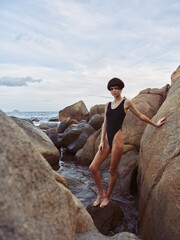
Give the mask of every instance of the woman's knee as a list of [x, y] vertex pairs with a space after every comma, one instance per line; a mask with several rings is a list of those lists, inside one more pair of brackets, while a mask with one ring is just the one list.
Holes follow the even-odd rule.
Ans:
[[98, 169], [93, 165], [95, 164], [91, 164], [89, 167], [89, 170], [93, 173], [97, 172]]

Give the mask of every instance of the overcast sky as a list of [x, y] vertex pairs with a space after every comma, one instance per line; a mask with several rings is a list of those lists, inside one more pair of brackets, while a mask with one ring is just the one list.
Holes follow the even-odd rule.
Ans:
[[0, 0], [0, 108], [4, 111], [11, 111], [15, 109], [22, 111], [57, 111], [82, 99], [88, 108], [96, 104], [106, 103], [112, 99], [110, 94], [106, 87], [108, 80], [114, 77], [120, 77], [125, 83], [124, 95], [128, 98], [133, 98], [142, 90], [146, 88], [160, 88], [170, 82], [170, 76], [180, 63], [180, 0], [68, 0]]

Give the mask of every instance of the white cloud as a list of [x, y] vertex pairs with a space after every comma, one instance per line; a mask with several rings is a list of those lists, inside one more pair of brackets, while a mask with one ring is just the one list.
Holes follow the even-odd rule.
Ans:
[[0, 80], [0, 85], [3, 86], [11, 86], [9, 87], [15, 86], [19, 86], [19, 87], [23, 86], [27, 86], [27, 83], [33, 83], [38, 82], [38, 83], [42, 81], [42, 80], [39, 79], [39, 80], [32, 79], [31, 77], [19, 78], [15, 77], [3, 76], [5, 77], [1, 77]]
[[[92, 0], [88, 1], [75, 0], [59, 1], [54, 0], [24, 1], [18, 0], [10, 4], [6, 2], [6, 7], [0, 9], [0, 32], [1, 36], [0, 43], [1, 60], [0, 69], [1, 76], [11, 76], [9, 84], [14, 84], [15, 91], [10, 97], [7, 79], [0, 83], [0, 92], [3, 88], [3, 94], [0, 94], [1, 102], [5, 108], [13, 104], [19, 105], [23, 108], [39, 109], [43, 108], [50, 109], [58, 109], [81, 99], [85, 100], [89, 107], [97, 103], [105, 103], [110, 96], [106, 89], [107, 81], [114, 76], [122, 78], [127, 83], [123, 94], [130, 98], [134, 97], [141, 90], [148, 87], [161, 87], [170, 82], [170, 75], [179, 64], [180, 48], [179, 49], [180, 34], [179, 29], [180, 19], [178, 14], [179, 4], [174, 0], [170, 4], [168, 1], [154, 0], [149, 2], [137, 1], [108, 1], [102, 0], [96, 1]], [[31, 81], [27, 81], [24, 76], [30, 76]], [[41, 78], [42, 82], [33, 82]], [[18, 84], [22, 87], [17, 88]]]

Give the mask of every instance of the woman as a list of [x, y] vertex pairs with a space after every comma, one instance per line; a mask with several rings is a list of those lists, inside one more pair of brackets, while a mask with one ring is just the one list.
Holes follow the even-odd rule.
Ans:
[[[107, 206], [110, 201], [110, 196], [117, 180], [118, 174], [118, 167], [124, 147], [123, 141], [122, 130], [122, 125], [128, 109], [140, 119], [140, 120], [150, 124], [156, 127], [159, 127], [165, 123], [166, 118], [164, 117], [162, 118], [156, 123], [152, 121], [147, 117], [138, 111], [132, 102], [128, 99], [122, 98], [121, 94], [124, 87], [123, 81], [117, 78], [112, 78], [108, 83], [107, 87], [110, 92], [114, 98], [114, 101], [106, 104], [105, 109], [105, 115], [104, 122], [102, 128], [101, 139], [98, 151], [95, 156], [89, 168], [92, 173], [94, 179], [97, 186], [98, 191], [98, 195], [96, 200], [93, 204], [94, 207], [100, 204], [100, 208]], [[100, 174], [98, 170], [100, 166], [109, 154], [111, 151], [110, 172], [110, 181], [106, 195], [103, 189], [101, 181]], [[101, 202], [102, 198], [104, 200]]]

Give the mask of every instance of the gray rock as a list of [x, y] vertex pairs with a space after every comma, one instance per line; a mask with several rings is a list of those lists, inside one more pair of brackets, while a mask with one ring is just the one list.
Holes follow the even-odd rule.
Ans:
[[61, 140], [60, 140], [62, 148], [63, 147], [67, 147], [67, 150], [71, 153], [75, 154], [77, 151], [83, 147], [85, 143], [89, 136], [95, 132], [95, 130], [88, 124], [83, 122], [83, 123], [76, 124], [72, 124], [69, 128], [66, 129], [62, 136]]
[[74, 119], [68, 118], [64, 119], [64, 120], [60, 122], [59, 126], [57, 128], [57, 132], [59, 133], [63, 133], [70, 125], [74, 124], [78, 124], [78, 121]]

